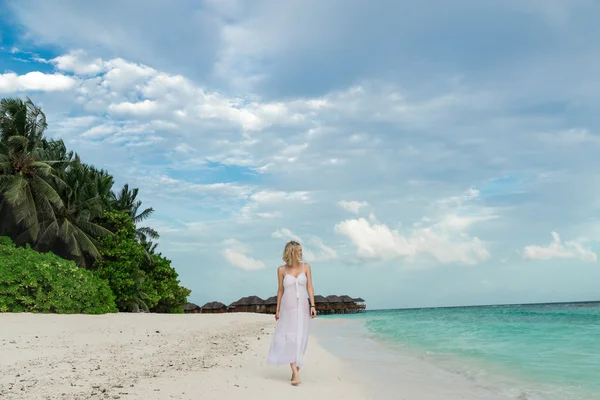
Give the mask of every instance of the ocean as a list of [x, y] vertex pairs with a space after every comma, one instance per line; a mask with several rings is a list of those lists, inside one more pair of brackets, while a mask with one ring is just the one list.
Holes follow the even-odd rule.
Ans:
[[[478, 386], [509, 398], [536, 400], [585, 400], [600, 399], [600, 303], [564, 303], [555, 304], [521, 305], [370, 311], [360, 314], [322, 317], [328, 319], [345, 321], [329, 344], [337, 348], [337, 352], [348, 354], [348, 348], [361, 348], [352, 356], [354, 362], [367, 356], [370, 362], [390, 362], [395, 351], [435, 365], [451, 373], [460, 375]], [[358, 338], [377, 342], [379, 350], [357, 342], [349, 343]]]

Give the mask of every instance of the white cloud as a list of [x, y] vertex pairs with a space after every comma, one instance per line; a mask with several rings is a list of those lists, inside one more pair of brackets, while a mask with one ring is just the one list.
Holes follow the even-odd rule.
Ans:
[[140, 102], [133, 103], [131, 102], [125, 102], [114, 104], [109, 105], [108, 110], [109, 112], [122, 115], [139, 116], [149, 116], [153, 114], [157, 109], [157, 103], [153, 101], [147, 99]]
[[[357, 258], [366, 259], [390, 260], [397, 258], [401, 258], [411, 261], [421, 260], [423, 256], [431, 257], [441, 264], [460, 263], [468, 265], [477, 264], [490, 258], [490, 254], [484, 242], [468, 233], [469, 229], [479, 223], [498, 218], [495, 210], [475, 204], [479, 197], [479, 191], [470, 188], [462, 195], [445, 197], [432, 202], [433, 208], [431, 216], [425, 216], [412, 224], [412, 228], [404, 233], [392, 228], [378, 220], [374, 214], [370, 213], [368, 220], [364, 218], [348, 219], [335, 225], [335, 232], [349, 239], [356, 249]], [[352, 210], [358, 213], [358, 207]]]
[[477, 215], [472, 215], [462, 216], [455, 214], [451, 213], [443, 216], [440, 221], [435, 224], [435, 226], [448, 231], [456, 231], [460, 232], [465, 231], [474, 224], [498, 218], [498, 215], [486, 213], [484, 213]]
[[67, 72], [71, 72], [80, 75], [96, 75], [104, 71], [105, 71], [105, 66], [103, 61], [99, 58], [89, 58], [85, 52], [81, 50], [77, 50], [57, 57], [49, 61], [55, 65], [58, 70]]
[[311, 237], [306, 245], [306, 250], [304, 250], [304, 257], [308, 262], [323, 261], [332, 260], [338, 258], [337, 252], [332, 248], [324, 244], [320, 238], [316, 237]]
[[436, 202], [437, 206], [444, 209], [460, 207], [467, 203], [471, 201], [479, 198], [480, 193], [477, 189], [469, 188], [463, 195], [446, 197], [441, 199]]
[[80, 135], [83, 137], [90, 139], [96, 139], [105, 137], [113, 133], [117, 130], [116, 127], [109, 125], [98, 125], [89, 129]]
[[248, 255], [249, 247], [234, 239], [228, 239], [223, 243], [225, 247], [222, 251], [222, 254], [229, 263], [234, 266], [241, 269], [250, 271], [263, 269], [267, 266], [261, 261]]
[[371, 223], [363, 218], [346, 220], [339, 223], [335, 226], [335, 231], [349, 238], [355, 246], [357, 250], [357, 256], [362, 258], [383, 259], [389, 259], [400, 256], [406, 257], [414, 255], [416, 251], [410, 244], [406, 238], [400, 235], [398, 231], [389, 229], [385, 224]]
[[54, 74], [46, 74], [38, 71], [34, 71], [23, 75], [19, 75], [11, 72], [3, 74], [0, 74], [0, 93], [6, 93], [28, 91], [64, 91], [69, 90], [75, 87], [77, 83], [77, 80], [71, 77], [56, 73]]
[[373, 217], [371, 222], [363, 218], [344, 220], [335, 226], [335, 232], [348, 238], [355, 247], [357, 256], [363, 259], [371, 259], [388, 260], [396, 258], [404, 258], [410, 261], [415, 261], [419, 255], [429, 255], [441, 263], [460, 263], [470, 265], [476, 264], [489, 258], [490, 255], [484, 243], [477, 237], [470, 238], [462, 234], [450, 232], [444, 229], [444, 225], [436, 224], [426, 227], [420, 227], [413, 230], [407, 235], [401, 234], [398, 230], [389, 228], [386, 224], [378, 222]]
[[523, 248], [523, 258], [533, 260], [541, 260], [558, 259], [575, 258], [583, 261], [594, 262], [597, 260], [597, 255], [590, 248], [584, 248], [580, 242], [572, 241], [562, 242], [558, 233], [556, 232], [552, 232], [553, 242], [546, 246], [528, 245]]
[[256, 217], [263, 219], [275, 219], [282, 218], [284, 214], [284, 210], [293, 205], [307, 204], [311, 202], [310, 193], [301, 191], [292, 192], [269, 190], [261, 190], [255, 192], [248, 196], [247, 202], [241, 209], [239, 215], [239, 222], [250, 222]]
[[302, 242], [301, 238], [293, 233], [292, 231], [286, 228], [283, 228], [273, 232], [272, 236], [275, 238], [284, 239], [288, 239], [296, 241], [300, 243]]
[[106, 73], [102, 75], [102, 86], [113, 91], [119, 92], [134, 89], [143, 90], [143, 87], [149, 84], [151, 78], [157, 74], [156, 70], [148, 66], [129, 62], [120, 58], [105, 61]]
[[347, 201], [343, 200], [339, 202], [338, 201], [338, 205], [346, 210], [355, 214], [359, 214], [360, 208], [368, 206], [368, 203], [365, 201]]
[[250, 196], [250, 199], [258, 203], [278, 203], [286, 201], [292, 201], [309, 202], [310, 198], [309, 193], [304, 191], [289, 192], [265, 190], [254, 193]]
[[320, 238], [315, 236], [310, 236], [307, 242], [303, 242], [301, 238], [289, 229], [283, 228], [271, 233], [274, 238], [294, 240], [302, 244], [303, 246], [303, 258], [310, 262], [319, 261], [324, 261], [338, 258], [337, 252], [332, 248], [324, 244]]

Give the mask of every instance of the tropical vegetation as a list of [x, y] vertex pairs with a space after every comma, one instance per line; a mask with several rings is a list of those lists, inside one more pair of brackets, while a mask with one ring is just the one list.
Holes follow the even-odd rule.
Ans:
[[[108, 172], [83, 162], [75, 152], [68, 150], [62, 140], [50, 139], [44, 136], [47, 127], [46, 114], [29, 99], [5, 98], [0, 101], [0, 236], [6, 236], [0, 242], [0, 311], [107, 312], [117, 310], [124, 311], [182, 312], [190, 291], [180, 285], [177, 273], [167, 258], [156, 252], [158, 232], [148, 226], [138, 226], [155, 212], [152, 208], [143, 209], [137, 190], [126, 185], [119, 190], [114, 190], [114, 179]], [[95, 302], [96, 306], [86, 307], [81, 295]], [[73, 288], [81, 288], [77, 294], [72, 293]]]

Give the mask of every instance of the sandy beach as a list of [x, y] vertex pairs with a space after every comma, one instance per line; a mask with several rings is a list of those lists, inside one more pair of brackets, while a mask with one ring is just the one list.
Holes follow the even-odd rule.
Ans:
[[342, 362], [319, 346], [315, 338], [311, 338], [306, 367], [302, 372], [302, 385], [293, 388], [289, 382], [290, 374], [289, 367], [266, 365], [266, 356], [274, 325], [272, 315], [240, 314], [205, 315], [112, 314], [99, 316], [65, 315], [0, 314], [0, 398], [13, 400], [26, 399], [250, 399], [326, 399], [339, 396], [349, 400], [370, 398], [360, 386], [352, 382]]
[[[0, 399], [219, 399], [267, 400], [272, 399], [321, 399], [342, 398], [346, 400], [373, 399], [436, 400], [519, 398], [514, 393], [506, 397], [490, 391], [463, 376], [454, 374], [406, 354], [391, 352], [377, 344], [356, 337], [343, 320], [330, 320], [318, 318], [312, 322], [313, 330], [301, 375], [302, 384], [296, 388], [290, 385], [290, 370], [288, 366], [266, 365], [266, 358], [275, 323], [272, 315], [236, 313], [172, 315], [150, 314], [110, 314], [98, 316], [80, 315], [0, 314]], [[335, 343], [336, 351], [326, 343]], [[377, 359], [369, 359], [376, 351]]]

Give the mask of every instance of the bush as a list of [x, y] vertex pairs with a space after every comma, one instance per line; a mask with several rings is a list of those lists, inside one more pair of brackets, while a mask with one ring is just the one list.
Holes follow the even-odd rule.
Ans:
[[177, 271], [170, 265], [171, 261], [160, 254], [152, 254], [152, 263], [146, 263], [143, 267], [147, 276], [146, 286], [148, 295], [153, 301], [150, 306], [151, 312], [164, 313], [183, 313], [183, 307], [187, 302], [187, 298], [192, 291], [180, 285]]
[[131, 219], [127, 214], [116, 211], [105, 212], [104, 216], [115, 234], [101, 239], [99, 250], [102, 257], [94, 265], [98, 276], [106, 280], [116, 298], [116, 305], [120, 311], [134, 311], [140, 309], [147, 309], [146, 303], [148, 299], [143, 286], [145, 275], [139, 268], [145, 257], [143, 248], [135, 239], [135, 227]]
[[145, 311], [165, 313], [183, 313], [183, 307], [186, 303], [190, 290], [180, 285], [177, 272], [171, 265], [171, 261], [159, 254], [147, 254], [142, 245], [135, 238], [136, 227], [128, 214], [117, 211], [107, 211], [104, 215], [107, 224], [115, 234], [100, 239], [100, 251], [102, 258], [96, 262], [94, 267], [97, 271], [98, 276], [106, 280], [116, 297], [116, 303], [119, 311], [136, 311], [140, 309]]
[[98, 314], [116, 312], [115, 297], [106, 282], [90, 271], [79, 268], [74, 262], [65, 260], [51, 253], [39, 253], [28, 247], [24, 248], [17, 248], [11, 240], [5, 237], [0, 237], [0, 312], [51, 312], [69, 314], [75, 313]]

